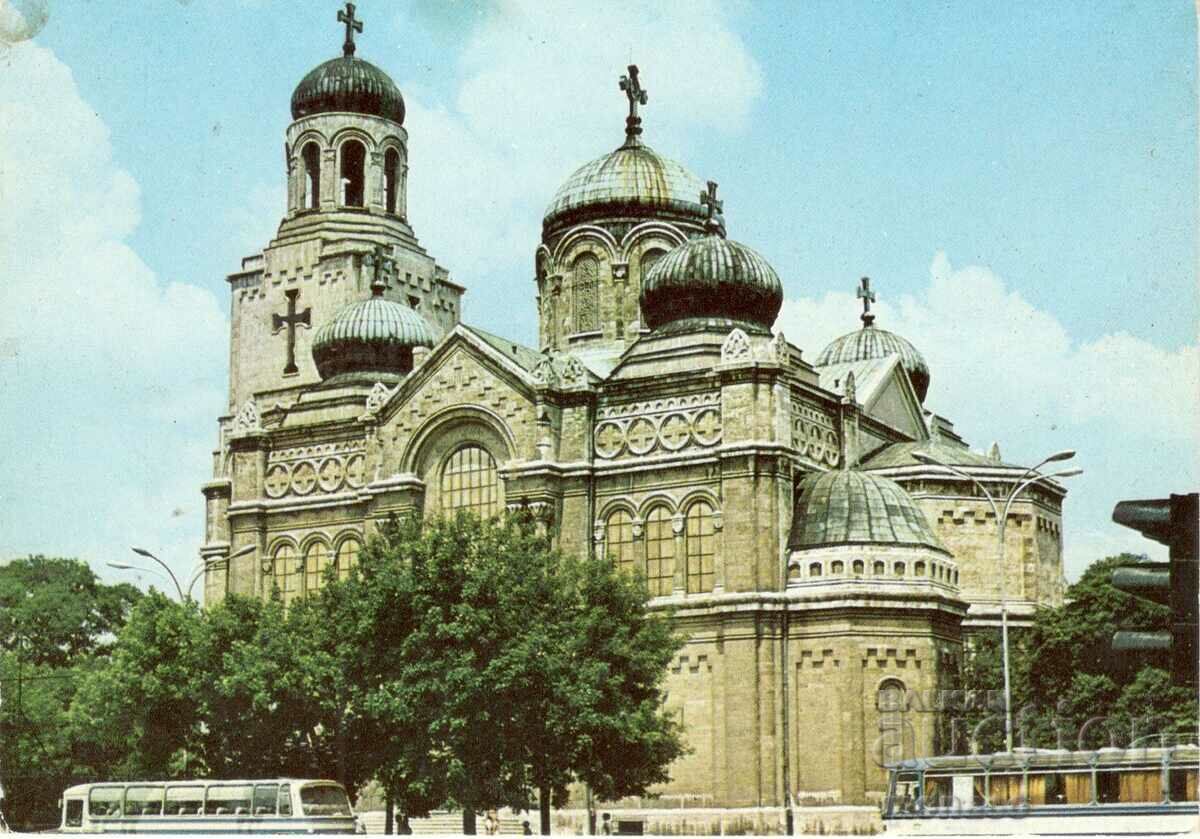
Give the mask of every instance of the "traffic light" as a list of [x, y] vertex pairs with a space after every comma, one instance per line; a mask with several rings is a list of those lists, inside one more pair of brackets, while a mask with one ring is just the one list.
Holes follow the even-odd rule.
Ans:
[[1200, 561], [1197, 550], [1197, 533], [1200, 526], [1200, 494], [1194, 493], [1187, 495], [1173, 495], [1165, 499], [1120, 501], [1113, 510], [1114, 522], [1138, 531], [1145, 536], [1169, 547], [1169, 563], [1141, 563], [1116, 568], [1112, 575], [1112, 584], [1122, 591], [1169, 606], [1171, 611], [1170, 632], [1121, 631], [1114, 633], [1111, 647], [1117, 651], [1169, 650], [1173, 680], [1178, 684], [1196, 689], [1198, 676], [1197, 655], [1200, 650], [1200, 625], [1198, 621], [1198, 602], [1200, 598]]

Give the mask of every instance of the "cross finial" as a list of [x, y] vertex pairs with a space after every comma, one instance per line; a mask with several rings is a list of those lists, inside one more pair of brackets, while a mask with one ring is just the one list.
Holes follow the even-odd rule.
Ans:
[[700, 202], [707, 210], [706, 226], [712, 233], [722, 233], [722, 225], [719, 216], [723, 209], [723, 200], [717, 199], [718, 182], [712, 181], [707, 181], [707, 190], [700, 193]]
[[861, 317], [865, 327], [871, 326], [876, 316], [870, 312], [870, 304], [876, 301], [876, 296], [874, 292], [870, 290], [870, 281], [868, 277], [862, 277], [860, 282], [856, 297], [863, 301], [864, 311]]
[[344, 56], [349, 57], [354, 56], [356, 49], [354, 38], [354, 32], [363, 32], [363, 23], [355, 17], [355, 4], [347, 1], [345, 11], [339, 10], [337, 14], [338, 22], [344, 23], [346, 31], [343, 49]]
[[627, 68], [628, 73], [620, 78], [619, 87], [626, 95], [629, 102], [629, 114], [626, 121], [626, 145], [641, 145], [638, 136], [642, 133], [641, 120], [637, 110], [639, 105], [646, 105], [648, 100], [648, 92], [640, 86], [638, 65], [631, 64]]

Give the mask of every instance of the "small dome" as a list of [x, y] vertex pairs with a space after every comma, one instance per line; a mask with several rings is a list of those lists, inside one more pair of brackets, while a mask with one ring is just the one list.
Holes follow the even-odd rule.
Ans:
[[292, 95], [291, 109], [293, 120], [321, 113], [347, 112], [377, 116], [402, 124], [405, 116], [405, 106], [400, 91], [389, 76], [373, 64], [349, 54], [320, 64], [303, 78]]
[[908, 340], [891, 332], [876, 327], [870, 322], [866, 322], [862, 328], [837, 338], [823, 349], [815, 363], [817, 367], [833, 364], [883, 358], [892, 354], [899, 355], [902, 364], [909, 376], [920, 401], [924, 402], [930, 382], [929, 368], [923, 356]]
[[783, 297], [782, 284], [776, 272], [764, 258], [749, 247], [714, 233], [687, 241], [660, 258], [643, 279], [640, 292], [640, 304], [646, 324], [654, 330], [664, 326], [670, 331], [688, 331], [709, 326], [725, 329], [740, 327], [751, 333], [768, 334], [781, 308]]
[[410, 372], [413, 366], [413, 349], [418, 346], [431, 347], [436, 343], [437, 337], [432, 327], [419, 313], [404, 304], [383, 298], [378, 287], [374, 297], [347, 306], [317, 331], [312, 344], [312, 355], [322, 379], [352, 373], [379, 373], [401, 375]]
[[909, 494], [897, 483], [882, 476], [850, 470], [809, 474], [798, 485], [788, 548], [795, 550], [842, 544], [874, 544], [922, 547], [948, 553], [933, 532], [926, 518]]
[[680, 164], [660, 155], [646, 145], [628, 143], [619, 148], [580, 167], [560, 187], [544, 214], [544, 225], [548, 225], [568, 214], [576, 214], [583, 208], [620, 213], [644, 213], [648, 210], [694, 216], [697, 221], [703, 221], [707, 213], [698, 201], [705, 184]]

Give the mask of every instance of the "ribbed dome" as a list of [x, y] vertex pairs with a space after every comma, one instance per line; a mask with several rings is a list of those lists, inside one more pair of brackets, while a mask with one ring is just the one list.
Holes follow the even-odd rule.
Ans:
[[377, 116], [402, 124], [405, 116], [405, 106], [401, 93], [389, 76], [373, 64], [353, 56], [342, 56], [319, 65], [303, 78], [292, 95], [291, 108], [293, 119], [320, 113], [347, 112]]
[[792, 550], [844, 544], [872, 544], [918, 546], [946, 552], [916, 503], [900, 485], [887, 478], [854, 470], [841, 470], [809, 475], [802, 480], [797, 490], [793, 521], [788, 546]]
[[417, 346], [432, 347], [438, 338], [432, 327], [421, 315], [406, 305], [383, 298], [378, 293], [371, 298], [347, 306], [317, 331], [312, 344], [312, 355], [323, 380], [337, 375], [360, 372], [403, 374], [410, 372], [413, 366], [412, 349]]
[[678, 163], [660, 155], [646, 145], [627, 144], [580, 167], [560, 187], [544, 213], [544, 224], [548, 225], [566, 214], [576, 213], [586, 207], [604, 211], [628, 212], [665, 211], [694, 216], [700, 222], [707, 216], [698, 199], [705, 186], [697, 177]]
[[781, 308], [783, 296], [781, 281], [775, 271], [763, 257], [749, 247], [715, 234], [709, 234], [689, 241], [677, 247], [658, 260], [642, 281], [640, 296], [641, 309], [647, 325], [654, 330], [663, 327], [668, 331], [684, 331], [711, 326], [727, 329], [736, 326], [751, 332], [767, 335]]
[[929, 369], [925, 360], [918, 350], [906, 339], [893, 333], [876, 327], [868, 322], [863, 328], [839, 337], [823, 349], [815, 363], [818, 367], [830, 364], [883, 358], [892, 354], [898, 355], [913, 384], [919, 399], [923, 402], [926, 396], [930, 381]]

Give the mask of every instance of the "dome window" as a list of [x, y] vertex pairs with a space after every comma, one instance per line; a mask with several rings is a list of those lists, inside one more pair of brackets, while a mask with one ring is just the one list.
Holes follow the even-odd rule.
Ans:
[[841, 561], [833, 561], [831, 568], [831, 574], [836, 575], [840, 575], [844, 574], [844, 563]]
[[914, 564], [914, 575], [920, 577], [925, 576], [926, 572], [926, 567], [925, 562], [919, 561]]
[[863, 576], [865, 567], [863, 560], [859, 559], [854, 561], [852, 565], [853, 573], [857, 576]]
[[362, 143], [356, 140], [347, 140], [341, 147], [340, 181], [342, 191], [341, 202], [343, 206], [364, 207], [364, 183], [365, 149]]
[[302, 202], [302, 209], [319, 209], [320, 203], [320, 150], [317, 142], [309, 142], [304, 147], [302, 153], [304, 172], [304, 193]]
[[873, 574], [877, 576], [883, 576], [886, 572], [885, 563], [881, 561], [875, 561], [873, 568]]
[[399, 153], [393, 148], [385, 152], [384, 163], [385, 208], [387, 213], [393, 214], [397, 213], [399, 161]]
[[897, 562], [894, 566], [894, 572], [896, 576], [900, 577], [904, 577], [906, 574], [906, 567], [904, 562]]
[[818, 562], [814, 562], [809, 564], [809, 577], [817, 577], [821, 576], [822, 572], [821, 564]]

